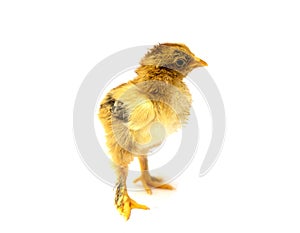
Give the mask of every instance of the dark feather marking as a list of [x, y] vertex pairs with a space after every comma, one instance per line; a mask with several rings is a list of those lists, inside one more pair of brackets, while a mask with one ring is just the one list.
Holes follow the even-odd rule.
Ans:
[[113, 117], [127, 123], [129, 120], [129, 116], [128, 111], [126, 108], [126, 106], [122, 101], [114, 99], [111, 95], [108, 95], [106, 99], [105, 103], [101, 104], [101, 108], [109, 107], [110, 112], [111, 112]]
[[118, 100], [116, 100], [112, 106], [111, 110], [112, 114], [112, 116], [114, 116], [116, 118], [125, 122], [128, 122], [129, 120], [129, 116], [128, 112], [126, 108], [126, 106], [122, 101]]
[[109, 95], [108, 95], [106, 99], [105, 103], [104, 103], [100, 105], [100, 110], [102, 108], [106, 108], [108, 106], [111, 108], [114, 104], [115, 103], [115, 99], [111, 97], [113, 96]]

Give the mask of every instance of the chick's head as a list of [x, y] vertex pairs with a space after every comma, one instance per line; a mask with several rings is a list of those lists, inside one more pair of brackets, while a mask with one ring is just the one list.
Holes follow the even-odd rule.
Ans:
[[165, 43], [154, 46], [144, 57], [140, 63], [143, 66], [153, 66], [157, 68], [161, 68], [170, 69], [176, 71], [185, 76], [195, 68], [205, 66], [207, 66], [207, 63], [194, 55], [187, 46], [183, 44], [171, 43]]

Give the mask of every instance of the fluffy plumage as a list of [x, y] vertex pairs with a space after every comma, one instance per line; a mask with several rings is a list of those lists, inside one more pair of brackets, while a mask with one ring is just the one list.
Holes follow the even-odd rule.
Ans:
[[198, 58], [190, 51], [188, 47], [182, 44], [168, 43], [164, 43], [153, 47], [142, 59], [140, 63], [140, 67], [136, 68], [137, 77], [111, 90], [102, 101], [99, 112], [99, 118], [104, 127], [106, 134], [107, 145], [116, 169], [117, 179], [115, 204], [119, 212], [124, 216], [126, 220], [129, 219], [132, 208], [148, 209], [148, 207], [137, 203], [129, 197], [126, 188], [126, 181], [128, 168], [128, 164], [137, 156], [141, 167], [141, 176], [135, 181], [141, 181], [147, 193], [151, 194], [151, 187], [155, 187], [169, 189], [174, 189], [170, 185], [161, 183], [161, 179], [150, 176], [146, 156], [150, 149], [160, 145], [166, 137], [181, 127], [187, 121], [191, 105], [191, 95], [186, 85], [183, 80], [186, 75], [195, 68], [207, 65], [205, 62]]

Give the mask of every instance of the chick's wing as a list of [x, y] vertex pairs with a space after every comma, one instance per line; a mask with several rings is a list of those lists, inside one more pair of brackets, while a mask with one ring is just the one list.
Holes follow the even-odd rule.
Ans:
[[117, 88], [112, 90], [111, 97], [114, 101], [114, 102], [111, 108], [111, 112], [113, 117], [120, 120], [131, 130], [137, 131], [143, 128], [153, 121], [155, 117], [155, 113], [152, 101], [134, 85], [128, 84], [126, 85], [122, 85]]

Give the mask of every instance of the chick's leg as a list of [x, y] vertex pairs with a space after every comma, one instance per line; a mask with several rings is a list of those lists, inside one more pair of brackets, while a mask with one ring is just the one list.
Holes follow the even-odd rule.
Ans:
[[174, 187], [168, 184], [163, 184], [161, 178], [157, 178], [150, 175], [148, 167], [148, 161], [146, 157], [144, 156], [142, 156], [138, 158], [139, 160], [141, 172], [141, 176], [138, 178], [134, 180], [134, 183], [141, 181], [143, 185], [145, 190], [148, 194], [152, 194], [151, 187], [156, 188], [158, 188], [172, 190], [174, 189]]
[[131, 209], [137, 208], [138, 209], [145, 209], [145, 210], [149, 209], [147, 206], [139, 204], [129, 197], [126, 186], [126, 180], [128, 172], [128, 168], [126, 167], [118, 167], [117, 170], [117, 174], [118, 178], [116, 186], [115, 203], [115, 205], [120, 214], [127, 220], [129, 219], [131, 213]]

